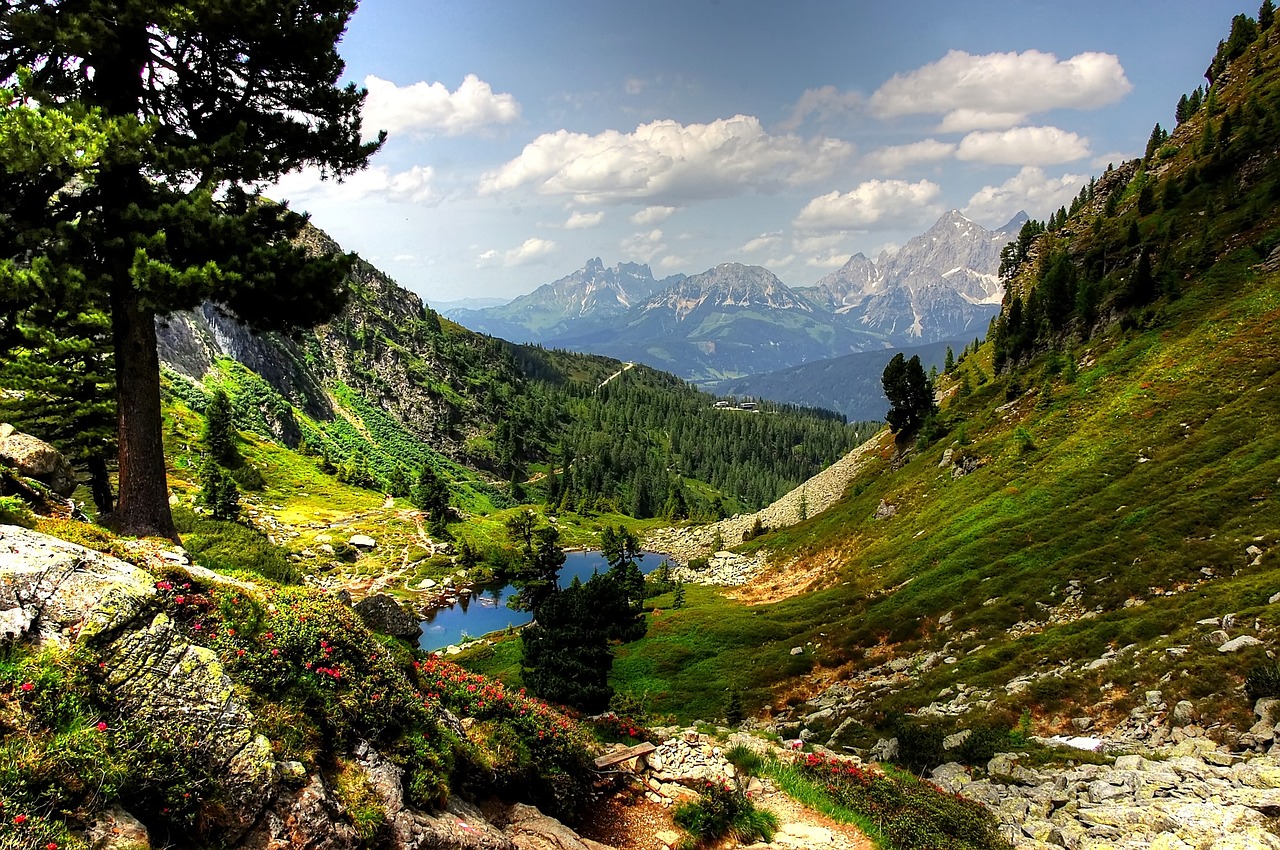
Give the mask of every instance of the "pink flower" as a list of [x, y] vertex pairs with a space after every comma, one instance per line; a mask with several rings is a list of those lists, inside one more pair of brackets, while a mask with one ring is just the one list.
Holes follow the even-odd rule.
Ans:
[[179, 595], [174, 597], [174, 602], [179, 605], [185, 604], [185, 596]]
[[35, 688], [34, 683], [27, 681], [20, 686], [20, 690], [26, 692], [30, 692]]
[[271, 651], [271, 655], [274, 656], [278, 656], [280, 651], [276, 648], [272, 648]]
[[101, 721], [95, 725], [99, 732], [106, 732], [108, 729], [108, 723]]

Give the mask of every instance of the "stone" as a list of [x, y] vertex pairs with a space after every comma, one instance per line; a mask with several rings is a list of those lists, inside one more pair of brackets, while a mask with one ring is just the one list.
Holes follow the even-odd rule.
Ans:
[[85, 836], [89, 845], [92, 850], [152, 850], [149, 834], [146, 828], [139, 820], [117, 805], [112, 805], [100, 814], [90, 825]]
[[74, 469], [66, 457], [51, 445], [35, 437], [16, 430], [11, 424], [0, 424], [0, 466], [10, 466], [22, 477], [36, 480], [46, 485], [61, 497], [69, 498], [76, 488], [77, 482]]
[[879, 739], [876, 744], [871, 750], [870, 755], [874, 761], [890, 762], [897, 758], [899, 754], [899, 743], [898, 738], [894, 737], [889, 739]]
[[894, 517], [898, 511], [897, 506], [890, 503], [882, 498], [874, 514], [874, 519], [886, 519]]
[[1250, 635], [1241, 635], [1217, 646], [1220, 653], [1232, 653], [1247, 647], [1261, 645], [1262, 641]]
[[362, 549], [371, 549], [376, 548], [376, 541], [370, 536], [362, 534], [355, 534], [350, 537], [348, 543], [352, 546]]
[[1078, 731], [1088, 731], [1093, 725], [1094, 721], [1092, 718], [1085, 716], [1072, 718], [1071, 723]]
[[804, 646], [795, 646], [790, 649], [790, 655], [795, 656], [803, 654], [804, 650]]
[[1171, 716], [1171, 720], [1175, 726], [1188, 726], [1195, 722], [1198, 717], [1198, 713], [1193, 704], [1187, 700], [1182, 700], [1175, 704]]
[[379, 593], [365, 598], [355, 604], [354, 608], [368, 627], [383, 634], [415, 640], [422, 632], [418, 619], [404, 608], [397, 600], [386, 594]]
[[946, 736], [943, 741], [943, 748], [947, 750], [954, 749], [964, 744], [972, 734], [972, 730], [965, 729], [951, 735]]
[[806, 850], [814, 850], [819, 847], [832, 845], [834, 836], [830, 828], [809, 824], [788, 822], [780, 825], [773, 838], [772, 844], [785, 847], [802, 848]]

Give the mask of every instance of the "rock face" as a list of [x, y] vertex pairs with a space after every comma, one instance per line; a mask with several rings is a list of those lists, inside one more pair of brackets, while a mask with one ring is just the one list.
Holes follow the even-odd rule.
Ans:
[[47, 485], [56, 493], [65, 498], [71, 495], [77, 484], [75, 472], [69, 461], [54, 447], [35, 437], [18, 431], [9, 423], [0, 424], [0, 465], [13, 467], [21, 476], [39, 481]]
[[417, 619], [393, 598], [385, 594], [375, 594], [364, 599], [354, 605], [356, 611], [370, 628], [376, 631], [393, 636], [414, 639], [421, 635], [422, 630]]

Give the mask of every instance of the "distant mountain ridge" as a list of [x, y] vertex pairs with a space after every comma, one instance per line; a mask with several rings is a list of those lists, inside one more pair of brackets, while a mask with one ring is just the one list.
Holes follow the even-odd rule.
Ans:
[[595, 320], [622, 315], [649, 296], [678, 283], [685, 277], [680, 274], [657, 280], [648, 265], [623, 261], [612, 267], [606, 267], [598, 256], [588, 260], [582, 268], [503, 305], [479, 310], [451, 310], [449, 317], [476, 331], [518, 342], [527, 341], [540, 342], [573, 333], [583, 320]]
[[997, 312], [1004, 293], [997, 276], [1001, 249], [1016, 236], [1028, 214], [1021, 212], [997, 231], [988, 230], [953, 210], [942, 216], [928, 231], [912, 239], [898, 251], [883, 255], [875, 263], [861, 253], [853, 255], [843, 267], [819, 280], [813, 287], [799, 288], [797, 292], [854, 322], [858, 327], [881, 333], [900, 343], [937, 341], [979, 335]]
[[[842, 268], [807, 287], [789, 287], [764, 267], [725, 262], [699, 274], [655, 280], [647, 265], [623, 262], [610, 268], [594, 257], [580, 269], [503, 306], [477, 311], [451, 311], [450, 317], [472, 329], [495, 336], [641, 362], [702, 383], [733, 379], [866, 351], [983, 336], [1004, 295], [997, 275], [1001, 252], [1027, 218], [1022, 211], [999, 230], [988, 230], [953, 209], [900, 249], [873, 260], [855, 253]], [[879, 397], [861, 400], [878, 405]]]

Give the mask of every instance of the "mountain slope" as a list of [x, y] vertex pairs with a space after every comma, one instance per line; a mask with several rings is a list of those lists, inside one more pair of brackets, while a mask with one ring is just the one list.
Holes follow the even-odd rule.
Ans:
[[984, 333], [987, 321], [995, 314], [1003, 292], [996, 275], [1002, 249], [1015, 235], [1027, 215], [1021, 213], [999, 230], [989, 231], [954, 210], [941, 217], [928, 231], [914, 238], [897, 251], [874, 262], [857, 253], [840, 269], [817, 282], [814, 286], [796, 291], [844, 316], [857, 327], [883, 334], [901, 345], [908, 340], [931, 341], [972, 337]]
[[720, 395], [759, 398], [838, 411], [853, 421], [882, 421], [890, 404], [883, 394], [882, 379], [884, 368], [898, 350], [908, 357], [919, 356], [926, 370], [944, 367], [946, 349], [961, 350], [965, 343], [944, 341], [905, 349], [888, 348], [851, 354], [783, 369], [715, 383], [707, 388]]

